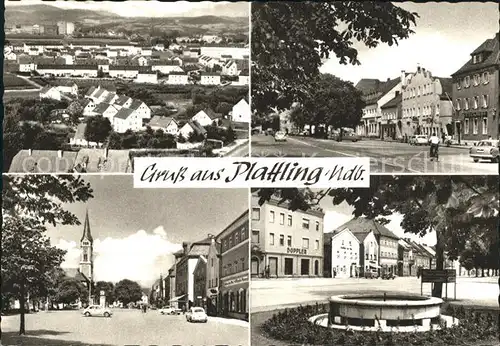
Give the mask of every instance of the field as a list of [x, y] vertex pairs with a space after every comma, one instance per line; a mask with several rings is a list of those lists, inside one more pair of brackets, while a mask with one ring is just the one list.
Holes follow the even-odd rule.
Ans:
[[10, 100], [17, 98], [28, 99], [35, 99], [39, 98], [40, 92], [39, 90], [5, 90], [3, 97], [4, 102]]
[[4, 86], [6, 90], [32, 89], [33, 87], [32, 85], [25, 80], [15, 75], [11, 74], [5, 74], [3, 77]]

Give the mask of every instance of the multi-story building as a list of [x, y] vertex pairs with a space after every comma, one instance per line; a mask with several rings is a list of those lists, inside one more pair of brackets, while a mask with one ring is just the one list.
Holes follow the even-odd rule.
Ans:
[[365, 105], [362, 118], [361, 123], [356, 130], [359, 135], [370, 137], [381, 138], [381, 131], [382, 115], [381, 106], [385, 104], [396, 97], [396, 92], [401, 92], [402, 77], [392, 79], [388, 79], [384, 82], [376, 79], [362, 79], [356, 84], [356, 88], [362, 92]]
[[414, 268], [412, 268], [411, 275], [414, 276], [419, 275], [421, 269], [431, 269], [430, 266], [431, 261], [430, 254], [419, 244], [414, 241], [410, 241], [411, 247], [412, 245], [412, 249], [414, 260]]
[[205, 45], [200, 47], [200, 54], [203, 55], [218, 59], [221, 59], [222, 55], [230, 55], [234, 59], [247, 59], [249, 55], [249, 46], [234, 46], [212, 45]]
[[414, 266], [413, 249], [410, 243], [404, 239], [400, 239], [398, 242], [398, 267], [397, 276], [412, 276], [412, 270]]
[[176, 85], [185, 85], [189, 84], [189, 79], [188, 75], [184, 72], [177, 72], [173, 71], [168, 74], [167, 84]]
[[[434, 133], [439, 136], [452, 134], [452, 85], [451, 78], [432, 77], [432, 73], [419, 65], [418, 64], [416, 72], [412, 74], [405, 82], [403, 86], [402, 114], [403, 122], [403, 134], [407, 137], [417, 134], [431, 135]], [[402, 74], [406, 74], [403, 70]]]
[[375, 235], [378, 241], [379, 249], [379, 263], [381, 271], [381, 274], [388, 273], [397, 274], [398, 258], [398, 242], [400, 238], [393, 233], [384, 226], [373, 220], [370, 221], [374, 224], [375, 231]]
[[194, 305], [197, 306], [202, 307], [206, 310], [206, 303], [207, 299], [206, 297], [207, 291], [206, 286], [207, 288], [207, 260], [204, 256], [200, 256], [195, 267], [193, 271], [194, 289], [193, 288], [194, 296]]
[[402, 112], [402, 96], [400, 92], [396, 90], [396, 96], [392, 99], [380, 107], [382, 112], [381, 125], [381, 139], [388, 138], [395, 140], [402, 138], [402, 124], [401, 120]]
[[194, 291], [194, 270], [200, 256], [207, 256], [209, 247], [211, 243], [208, 239], [193, 243], [183, 242], [183, 250], [175, 254], [177, 259], [175, 269], [176, 269], [175, 276], [175, 289], [179, 308], [187, 309], [193, 306], [195, 300]]
[[200, 85], [220, 85], [221, 83], [221, 77], [219, 73], [211, 72], [202, 72], [201, 75]]
[[178, 306], [178, 299], [176, 299], [176, 294], [175, 275], [176, 273], [175, 262], [171, 268], [170, 268], [168, 272], [168, 276], [166, 278], [166, 295], [167, 299], [166, 300], [170, 306], [177, 308]]
[[59, 21], [58, 23], [57, 21], [57, 33], [60, 35], [72, 35], [74, 31], [75, 28], [74, 23], [70, 22], [63, 21]]
[[220, 313], [219, 308], [219, 300], [218, 300], [220, 280], [220, 268], [221, 248], [221, 244], [219, 239], [209, 234], [209, 238], [211, 239], [211, 244], [209, 248], [207, 259], [207, 299], [206, 306], [207, 314], [214, 316], [218, 315]]
[[453, 85], [454, 125], [455, 140], [472, 143], [472, 142], [491, 137], [498, 139], [500, 130], [499, 120], [500, 70], [500, 38], [498, 32], [494, 38], [486, 40], [470, 54], [470, 59], [458, 70], [452, 74], [453, 80]]
[[234, 122], [241, 122], [250, 123], [251, 121], [251, 112], [250, 107], [247, 101], [243, 98], [237, 103], [232, 107], [231, 116], [231, 120]]
[[219, 234], [217, 238], [220, 239], [221, 245], [220, 270], [220, 279], [219, 300], [223, 316], [241, 319], [248, 320], [249, 316], [249, 251], [248, 210], [242, 214]]
[[324, 233], [324, 272], [330, 277], [359, 277], [359, 257], [360, 243], [358, 239], [349, 229], [344, 227], [328, 233]]
[[288, 277], [297, 276], [323, 276], [323, 220], [324, 214], [322, 210], [317, 209], [290, 211], [286, 203], [279, 204], [279, 197], [273, 195], [270, 200], [259, 206], [258, 197], [254, 195], [252, 199], [252, 247], [251, 270], [252, 276]]

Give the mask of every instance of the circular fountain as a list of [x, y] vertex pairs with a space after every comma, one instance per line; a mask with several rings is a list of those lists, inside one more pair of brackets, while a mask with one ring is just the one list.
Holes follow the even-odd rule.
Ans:
[[441, 307], [443, 300], [439, 298], [405, 295], [368, 295], [343, 295], [331, 297], [329, 301], [329, 313], [313, 316], [308, 320], [313, 323], [325, 327], [365, 331], [406, 331], [410, 332], [434, 330], [452, 326], [458, 324], [458, 320], [452, 317], [441, 314]]

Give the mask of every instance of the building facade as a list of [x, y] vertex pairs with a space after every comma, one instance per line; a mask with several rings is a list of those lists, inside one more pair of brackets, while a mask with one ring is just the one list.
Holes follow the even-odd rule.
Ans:
[[402, 112], [402, 96], [400, 92], [396, 90], [396, 96], [392, 99], [383, 105], [381, 107], [382, 116], [381, 121], [381, 139], [392, 139], [394, 140], [402, 138], [402, 124], [401, 120]]
[[226, 317], [248, 320], [249, 316], [249, 245], [248, 218], [248, 211], [247, 210], [217, 236], [221, 243], [220, 276], [219, 303], [220, 301], [222, 315]]
[[206, 291], [207, 279], [207, 260], [204, 256], [200, 256], [195, 267], [193, 271], [194, 289], [193, 288], [194, 306], [204, 307], [202, 308], [206, 309], [206, 301], [207, 301], [206, 297], [207, 289]]
[[221, 246], [220, 240], [216, 237], [212, 236], [208, 236], [211, 238], [211, 245], [210, 245], [207, 257], [207, 294], [206, 292], [207, 300], [207, 314], [213, 316], [220, 314], [219, 307], [219, 299], [218, 301], [220, 278], [220, 268]]
[[380, 273], [382, 274], [389, 273], [396, 274], [398, 269], [398, 244], [399, 238], [386, 228], [381, 225], [377, 225], [375, 221], [377, 229], [376, 236], [378, 240], [379, 248], [379, 257]]
[[430, 135], [434, 133], [439, 136], [452, 134], [452, 83], [450, 78], [433, 77], [431, 72], [422, 67], [417, 66], [417, 70], [406, 80], [403, 89], [402, 111], [403, 115], [403, 134], [407, 137], [419, 134]]
[[311, 277], [323, 276], [323, 220], [324, 214], [322, 210], [292, 211], [288, 210], [288, 205], [278, 203], [280, 199], [274, 196], [260, 207], [258, 203], [258, 197], [254, 195], [252, 199], [252, 247], [251, 270], [252, 276], [286, 277], [300, 276]]
[[[324, 262], [324, 272], [329, 271], [328, 277], [338, 277], [342, 278], [359, 277], [360, 270], [359, 261], [359, 257], [360, 243], [357, 237], [347, 228], [343, 228], [330, 233], [324, 233], [324, 253], [325, 257]], [[329, 256], [330, 260], [326, 261]]]
[[458, 70], [452, 74], [453, 80], [453, 96], [454, 116], [453, 118], [455, 139], [460, 142], [473, 142], [491, 137], [498, 139], [500, 130], [499, 119], [500, 72], [499, 41], [499, 34], [497, 33], [495, 38], [486, 40], [476, 49], [470, 55], [470, 59]]

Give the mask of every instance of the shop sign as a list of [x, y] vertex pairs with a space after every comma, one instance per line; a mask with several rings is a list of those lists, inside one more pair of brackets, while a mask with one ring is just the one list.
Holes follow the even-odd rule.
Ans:
[[289, 254], [293, 254], [306, 255], [307, 253], [307, 249], [295, 248], [288, 247], [287, 249], [287, 253]]
[[226, 281], [224, 281], [224, 286], [228, 286], [233, 285], [244, 282], [247, 282], [248, 280], [248, 278], [245, 274], [245, 276], [237, 277], [239, 278], [230, 279]]

